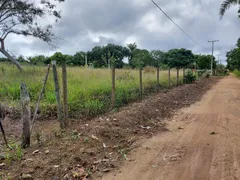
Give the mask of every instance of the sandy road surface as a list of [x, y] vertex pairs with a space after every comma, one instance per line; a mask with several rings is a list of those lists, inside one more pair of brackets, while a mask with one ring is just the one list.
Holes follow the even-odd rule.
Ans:
[[113, 172], [102, 178], [102, 180], [236, 180], [240, 179], [240, 81], [231, 75], [223, 79], [209, 90], [201, 100], [190, 107], [181, 110], [169, 121], [168, 126], [169, 132], [162, 133], [151, 139], [147, 140], [137, 149], [128, 156], [132, 161], [126, 161], [120, 170]]

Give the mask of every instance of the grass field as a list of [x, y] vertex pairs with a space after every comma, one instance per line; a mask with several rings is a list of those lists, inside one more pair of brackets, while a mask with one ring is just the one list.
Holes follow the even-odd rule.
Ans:
[[[111, 74], [109, 69], [91, 69], [76, 67], [68, 67], [68, 81], [69, 103], [69, 111], [70, 117], [93, 116], [103, 113], [109, 110], [111, 106]], [[25, 65], [23, 73], [20, 73], [12, 64], [0, 63], [0, 101], [14, 107], [19, 107], [20, 91], [19, 87], [21, 82], [25, 82], [27, 85], [29, 90], [32, 106], [34, 107], [38, 98], [43, 82], [47, 67]], [[118, 108], [132, 101], [139, 99], [139, 70], [120, 69], [122, 70], [116, 70], [116, 104]], [[56, 104], [53, 81], [52, 70], [46, 86], [45, 94], [41, 102], [41, 114], [50, 115], [55, 115]], [[156, 91], [156, 71], [152, 68], [146, 68], [143, 72], [143, 78], [144, 94]], [[168, 85], [167, 71], [160, 71], [160, 83], [163, 88]], [[176, 84], [176, 71], [172, 69], [171, 76], [172, 85]], [[60, 84], [61, 86], [61, 69], [58, 69]], [[180, 77], [182, 77], [182, 71], [180, 71]]]

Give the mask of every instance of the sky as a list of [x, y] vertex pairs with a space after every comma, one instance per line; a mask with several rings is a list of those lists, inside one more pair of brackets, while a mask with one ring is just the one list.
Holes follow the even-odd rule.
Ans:
[[25, 37], [14, 35], [10, 35], [6, 40], [6, 49], [17, 56], [21, 55], [26, 56], [30, 56], [42, 54], [49, 56], [55, 52], [60, 51], [65, 54], [73, 54], [78, 51], [84, 51], [91, 50], [94, 46], [103, 45], [110, 43], [125, 45], [136, 42], [139, 48], [149, 49], [147, 50], [159, 49], [165, 51], [174, 48], [184, 48], [192, 50], [194, 53], [211, 54], [211, 44], [207, 40], [220, 40], [215, 45], [215, 49], [214, 54], [221, 54], [220, 60], [224, 61], [226, 52], [233, 48], [239, 36], [240, 24], [240, 20], [237, 16], [237, 7], [230, 8], [222, 19], [219, 18], [219, 11], [220, 5], [223, 0], [154, 0], [192, 39], [202, 46], [198, 45], [183, 33], [149, 0], [65, 0], [65, 2], [58, 5], [58, 9], [62, 11], [62, 17], [60, 21], [56, 23], [48, 16], [43, 19], [43, 23], [48, 23], [53, 25], [53, 32], [59, 39], [55, 42], [56, 48], [52, 48], [47, 44], [37, 39], [30, 37]]

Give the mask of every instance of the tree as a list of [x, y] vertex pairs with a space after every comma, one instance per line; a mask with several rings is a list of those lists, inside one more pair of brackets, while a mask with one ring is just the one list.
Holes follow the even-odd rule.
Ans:
[[226, 56], [227, 58], [227, 68], [231, 70], [235, 70], [236, 69], [240, 70], [240, 38], [238, 38], [236, 46], [237, 47], [231, 50], [232, 51], [227, 52]]
[[115, 60], [115, 67], [118, 68], [122, 68], [124, 65], [123, 61], [124, 57], [128, 57], [130, 53], [128, 49], [125, 47], [118, 45], [113, 44], [109, 44], [105, 46], [97, 46], [93, 48], [91, 52], [88, 52], [88, 56], [89, 62], [92, 62], [95, 68], [96, 67], [108, 67], [108, 66], [110, 62], [110, 57], [111, 59], [112, 55]]
[[[238, 5], [239, 6], [240, 6], [240, 1], [238, 0], [226, 0], [222, 2], [219, 13], [220, 14], [220, 18], [222, 18], [224, 15], [226, 11], [227, 10], [232, 6]], [[240, 8], [239, 8], [238, 13], [240, 13]], [[237, 16], [240, 17], [240, 15]]]
[[149, 52], [147, 51], [149, 50], [143, 49], [136, 49], [134, 52], [132, 62], [133, 66], [141, 69], [146, 66], [151, 64], [152, 60], [152, 58]]
[[[201, 55], [195, 55], [195, 61], [198, 69], [211, 69], [211, 67], [212, 55], [203, 55], [199, 54]], [[215, 56], [214, 58], [213, 65], [213, 69], [215, 69], [217, 64], [217, 63], [215, 59]]]
[[29, 60], [31, 64], [36, 65], [40, 65], [47, 64], [51, 63], [47, 60], [50, 58], [43, 56], [45, 55], [39, 55], [37, 56], [29, 57], [28, 60]]
[[5, 40], [9, 34], [13, 34], [26, 36], [30, 36], [38, 38], [48, 43], [52, 43], [53, 39], [54, 39], [54, 35], [51, 30], [52, 26], [50, 25], [42, 26], [39, 22], [40, 19], [46, 16], [51, 16], [56, 18], [56, 22], [60, 17], [60, 12], [56, 10], [56, 6], [54, 1], [62, 2], [65, 0], [53, 0], [55, 1], [47, 0], [36, 1], [24, 0], [0, 0], [0, 33], [1, 31], [0, 38], [0, 52], [5, 56], [21, 70], [23, 70], [19, 62], [11, 55], [6, 51], [5, 46]]
[[137, 47], [136, 43], [132, 43], [134, 44], [128, 44], [127, 47], [129, 50], [129, 54], [128, 59], [130, 67], [134, 68], [135, 67], [132, 61], [134, 56], [135, 51], [137, 48]]
[[82, 51], [80, 51], [76, 53], [75, 54], [72, 59], [72, 61], [68, 61], [67, 64], [71, 64], [75, 66], [84, 66], [85, 64], [85, 59], [86, 53]]
[[189, 50], [181, 48], [182, 49], [172, 49], [167, 52], [166, 58], [166, 62], [169, 66], [169, 67], [173, 68], [174, 67], [178, 69], [181, 68], [186, 67], [194, 62], [194, 56], [191, 50]]
[[107, 67], [107, 65], [102, 58], [103, 50], [103, 48], [101, 46], [97, 46], [95, 47], [90, 51], [87, 53], [88, 55], [89, 62], [93, 63], [93, 66], [96, 68]]
[[52, 62], [53, 60], [57, 62], [57, 64], [61, 65], [63, 63], [61, 62], [66, 62], [66, 58], [68, 57], [60, 52], [55, 52], [57, 53], [53, 54], [50, 58]]
[[163, 51], [159, 50], [152, 50], [150, 54], [151, 56], [152, 61], [152, 65], [156, 67], [159, 67], [166, 62], [166, 55]]
[[240, 70], [240, 48], [238, 47], [231, 50], [232, 51], [227, 52], [226, 56], [227, 58], [227, 68], [231, 70], [235, 70], [236, 69]]

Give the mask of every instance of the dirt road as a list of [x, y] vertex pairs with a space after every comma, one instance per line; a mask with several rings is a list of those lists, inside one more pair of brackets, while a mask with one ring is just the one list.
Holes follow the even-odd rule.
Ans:
[[126, 161], [122, 168], [103, 177], [102, 180], [236, 180], [240, 179], [240, 81], [232, 76], [228, 76], [210, 89], [200, 101], [189, 107], [181, 110], [171, 120], [167, 120], [169, 132], [162, 133], [151, 139], [146, 140], [140, 147], [127, 156], [131, 161]]

